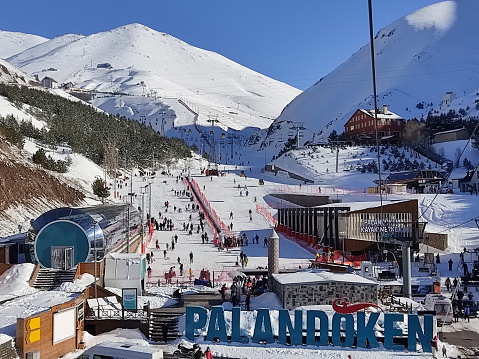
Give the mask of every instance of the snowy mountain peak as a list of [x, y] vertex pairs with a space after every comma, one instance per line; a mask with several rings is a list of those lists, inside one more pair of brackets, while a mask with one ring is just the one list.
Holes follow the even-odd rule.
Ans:
[[444, 1], [444, 2], [431, 5], [418, 10], [406, 16], [405, 19], [411, 27], [418, 31], [430, 28], [434, 28], [440, 31], [447, 31], [452, 27], [457, 17], [457, 5], [455, 1]]
[[16, 32], [2, 31], [0, 29], [0, 44], [2, 45], [0, 48], [0, 58], [7, 58], [15, 54], [23, 51], [31, 47], [32, 47], [49, 40], [39, 36], [20, 33]]
[[[207, 119], [216, 118], [221, 129], [267, 128], [280, 113], [282, 108], [301, 92], [288, 85], [262, 75], [213, 52], [197, 48], [167, 34], [159, 32], [141, 24], [135, 23], [87, 36], [67, 35], [50, 40], [9, 58], [10, 62], [28, 73], [38, 75], [40, 79], [49, 76], [59, 83], [71, 83], [76, 87], [103, 94], [94, 98], [93, 104], [110, 113], [121, 114], [144, 123], [169, 136], [181, 136], [176, 130], [178, 126], [211, 126]], [[103, 96], [121, 94], [121, 99]]]
[[149, 32], [156, 34], [167, 35], [167, 34], [160, 32], [157, 31], [147, 26], [140, 23], [134, 23], [130, 24], [124, 25], [114, 29], [107, 31], [112, 33], [117, 32], [138, 32], [136, 33]]

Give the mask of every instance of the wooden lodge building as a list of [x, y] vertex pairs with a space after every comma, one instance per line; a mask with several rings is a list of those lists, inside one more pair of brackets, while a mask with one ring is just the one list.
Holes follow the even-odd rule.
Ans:
[[[373, 110], [358, 109], [345, 124], [345, 133], [347, 140], [357, 142], [363, 144], [374, 143], [376, 139], [375, 115]], [[384, 105], [382, 110], [377, 110], [377, 122], [378, 137], [381, 144], [397, 144], [402, 142], [405, 122], [401, 117], [390, 111], [388, 109], [387, 105]]]

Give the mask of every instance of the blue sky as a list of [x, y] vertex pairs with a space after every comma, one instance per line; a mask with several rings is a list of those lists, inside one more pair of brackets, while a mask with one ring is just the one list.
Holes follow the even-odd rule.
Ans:
[[[2, 4], [0, 15], [0, 30], [21, 32], [50, 38], [68, 33], [90, 34], [108, 30], [131, 23], [140, 23], [158, 31], [165, 32], [194, 46], [213, 51], [254, 70], [303, 90], [307, 88], [347, 59], [361, 47], [369, 42], [368, 1], [364, 0], [165, 0], [82, 0], [78, 1], [64, 0], [12, 0]], [[395, 20], [417, 9], [440, 1], [437, 0], [373, 0], [374, 33]]]

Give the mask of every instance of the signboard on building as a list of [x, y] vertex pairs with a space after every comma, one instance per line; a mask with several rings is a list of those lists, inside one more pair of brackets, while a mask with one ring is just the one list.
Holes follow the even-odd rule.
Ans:
[[412, 238], [412, 217], [411, 213], [351, 213], [348, 220], [348, 237], [355, 239], [375, 241], [377, 233], [387, 234], [387, 237], [394, 238]]
[[364, 219], [359, 231], [363, 233], [373, 232], [374, 233], [378, 232], [399, 233], [403, 233], [406, 225], [404, 222], [401, 222], [396, 219]]
[[122, 291], [122, 303], [124, 310], [137, 310], [137, 288], [123, 288]]

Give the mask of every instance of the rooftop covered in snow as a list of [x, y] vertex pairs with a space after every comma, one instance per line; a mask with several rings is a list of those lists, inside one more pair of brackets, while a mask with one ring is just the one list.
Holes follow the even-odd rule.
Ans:
[[311, 269], [304, 270], [292, 273], [287, 273], [273, 274], [273, 276], [280, 284], [299, 285], [310, 283], [332, 282], [334, 281], [338, 282], [353, 283], [367, 285], [378, 285], [378, 283], [355, 274], [347, 273], [333, 273], [325, 270]]

